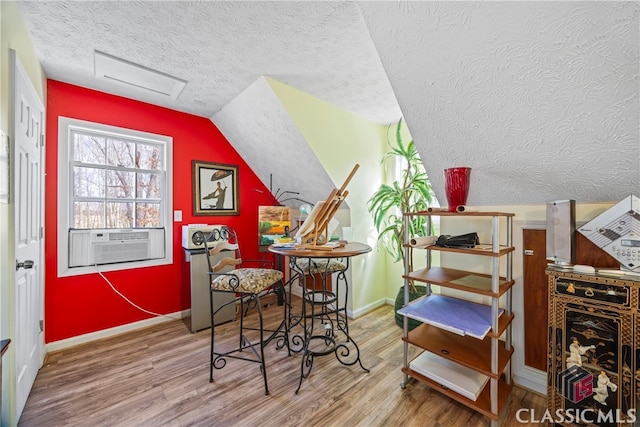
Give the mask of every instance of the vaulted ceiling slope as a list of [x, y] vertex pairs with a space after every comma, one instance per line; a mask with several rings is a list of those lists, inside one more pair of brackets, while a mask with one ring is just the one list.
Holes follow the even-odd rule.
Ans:
[[472, 205], [500, 205], [539, 204], [549, 200], [574, 199], [580, 202], [617, 201], [640, 190], [639, 92], [640, 44], [639, 2], [361, 2], [359, 6], [439, 199], [444, 201], [442, 170], [447, 167], [472, 166], [472, 183], [468, 203]]
[[[427, 1], [335, 2], [206, 2], [98, 1], [94, 2], [20, 1], [19, 6], [48, 77], [207, 117], [225, 116], [224, 133], [268, 186], [267, 168], [260, 166], [264, 159], [246, 138], [233, 137], [247, 132], [231, 128], [235, 120], [227, 116], [235, 99], [242, 101], [264, 75], [380, 124], [394, 123], [403, 113], [441, 202], [445, 200], [442, 169], [455, 166], [473, 167], [469, 205], [539, 204], [549, 200], [569, 198], [584, 202], [613, 201], [637, 192], [640, 182], [639, 95], [639, 2], [431, 2]], [[98, 79], [94, 74], [94, 49], [188, 81], [176, 100], [113, 80]], [[281, 110], [268, 102], [252, 107], [252, 113], [267, 120]], [[289, 126], [280, 139], [286, 144], [273, 150], [291, 150], [290, 144], [305, 144]], [[298, 186], [318, 186], [311, 173], [294, 176]], [[300, 153], [311, 153], [306, 146]], [[330, 190], [319, 188], [320, 195]]]
[[[324, 200], [335, 185], [305, 140], [269, 84], [264, 78], [260, 78], [213, 117], [213, 121], [229, 141], [233, 141], [239, 154], [251, 165], [252, 169], [271, 190], [273, 195], [283, 204], [296, 208], [305, 203], [314, 204], [318, 201]], [[273, 201], [268, 195], [264, 195], [264, 204]]]

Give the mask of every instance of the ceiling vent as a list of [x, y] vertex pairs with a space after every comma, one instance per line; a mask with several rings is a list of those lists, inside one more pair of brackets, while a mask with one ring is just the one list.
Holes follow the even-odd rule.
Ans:
[[95, 73], [96, 77], [115, 81], [126, 84], [172, 98], [176, 99], [183, 89], [187, 82], [177, 78], [136, 64], [95, 50]]

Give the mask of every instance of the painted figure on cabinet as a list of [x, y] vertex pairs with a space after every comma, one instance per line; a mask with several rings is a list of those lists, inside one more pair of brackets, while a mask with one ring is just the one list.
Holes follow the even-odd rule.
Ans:
[[569, 368], [573, 366], [582, 366], [582, 356], [589, 351], [595, 349], [595, 345], [585, 346], [581, 346], [577, 338], [572, 337], [572, 343], [569, 347], [570, 355], [566, 360], [567, 364], [566, 367]]
[[601, 372], [598, 376], [597, 383], [597, 387], [593, 389], [594, 394], [593, 397], [596, 401], [604, 405], [607, 405], [606, 400], [609, 395], [609, 388], [612, 392], [616, 392], [617, 389], [617, 385], [611, 382], [605, 371], [601, 371]]

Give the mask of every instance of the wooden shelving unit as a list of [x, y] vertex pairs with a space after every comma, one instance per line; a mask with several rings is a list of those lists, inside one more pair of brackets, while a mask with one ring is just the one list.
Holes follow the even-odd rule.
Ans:
[[[426, 254], [426, 268], [409, 271], [409, 262], [405, 261], [404, 272], [405, 306], [409, 304], [409, 281], [426, 283], [427, 295], [431, 295], [431, 285], [436, 285], [474, 295], [482, 295], [490, 299], [491, 315], [488, 321], [492, 327], [483, 340], [466, 335], [461, 335], [424, 323], [410, 331], [405, 317], [403, 336], [404, 347], [402, 388], [406, 388], [410, 376], [491, 419], [492, 426], [498, 425], [499, 418], [511, 392], [511, 358], [513, 354], [511, 326], [513, 318], [511, 293], [514, 282], [512, 275], [512, 258], [514, 250], [512, 244], [513, 214], [500, 212], [422, 212], [405, 215], [405, 230], [409, 230], [408, 224], [412, 216], [423, 215], [427, 217], [427, 227], [431, 229], [432, 217], [456, 217], [449, 220], [463, 221], [472, 217], [486, 217], [491, 220], [491, 243], [479, 245], [475, 248], [450, 248], [431, 246], [421, 249], [414, 249], [408, 243], [412, 237], [405, 233], [404, 240], [405, 260], [410, 260], [412, 250], [424, 250]], [[410, 346], [429, 352], [489, 377], [488, 381], [476, 400], [472, 400], [431, 378], [411, 369], [409, 355]], [[491, 274], [483, 274], [459, 269], [431, 266], [432, 251], [450, 252], [472, 256], [485, 257], [491, 261]], [[500, 276], [502, 262], [507, 275]], [[501, 231], [507, 234], [501, 239]]]

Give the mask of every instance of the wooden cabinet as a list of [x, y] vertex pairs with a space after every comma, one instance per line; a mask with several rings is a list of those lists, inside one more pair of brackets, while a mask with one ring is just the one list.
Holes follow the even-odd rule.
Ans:
[[[534, 368], [546, 373], [548, 360], [548, 330], [539, 326], [548, 322], [548, 280], [545, 271], [550, 261], [546, 260], [546, 229], [528, 229], [524, 228], [523, 233], [523, 247], [524, 251], [523, 262], [523, 311], [524, 333], [524, 361], [526, 366]], [[589, 265], [598, 268], [611, 268], [618, 269], [620, 264], [610, 255], [590, 241], [580, 233], [575, 233], [575, 264]]]
[[[497, 212], [452, 213], [448, 212], [424, 212], [405, 215], [405, 229], [409, 230], [408, 221], [412, 215], [425, 215], [430, 230], [433, 216], [446, 217], [446, 221], [463, 221], [473, 219], [475, 225], [478, 221], [491, 230], [491, 242], [470, 248], [458, 248], [431, 246], [424, 248], [426, 255], [426, 268], [409, 271], [409, 262], [405, 262], [405, 308], [398, 312], [410, 313], [424, 306], [425, 316], [421, 325], [410, 331], [405, 317], [403, 334], [404, 350], [402, 388], [406, 387], [409, 377], [413, 378], [490, 418], [492, 425], [496, 425], [512, 388], [511, 381], [510, 362], [513, 352], [511, 341], [511, 324], [513, 319], [511, 294], [514, 283], [512, 276], [512, 222], [513, 214]], [[486, 314], [481, 320], [487, 324], [488, 333], [479, 339], [478, 335], [464, 333], [464, 329], [452, 328], [451, 324], [456, 316], [454, 312], [442, 319], [432, 322], [427, 318], [432, 314], [425, 301], [434, 296], [440, 300], [442, 296], [432, 292], [432, 285], [439, 285], [441, 289], [455, 289], [457, 293], [455, 298], [456, 304], [462, 300], [466, 304], [473, 304]], [[435, 355], [444, 361], [444, 366], [451, 366], [457, 378], [461, 372], [466, 372], [460, 382], [473, 384], [478, 392], [474, 395], [460, 390], [442, 379], [437, 372], [418, 370], [415, 362], [426, 355], [429, 360]], [[474, 259], [491, 270], [490, 274], [467, 271], [465, 262], [449, 266], [432, 266], [432, 251], [452, 252], [463, 255], [461, 259]], [[410, 281], [426, 283], [427, 296], [420, 300], [412, 302], [408, 301], [408, 290]], [[409, 244], [411, 236], [405, 235], [405, 259], [409, 259], [414, 249]], [[466, 300], [477, 300], [480, 295], [484, 299], [483, 304], [471, 303]], [[409, 360], [415, 349], [419, 355]], [[478, 380], [484, 376], [486, 381]]]
[[551, 267], [547, 269], [549, 289], [549, 326], [548, 409], [558, 423], [572, 425], [575, 418], [576, 423], [601, 426], [633, 425], [638, 402], [639, 357], [638, 348], [638, 336], [640, 324], [638, 319], [640, 276], [618, 276], [602, 274], [581, 274]]

